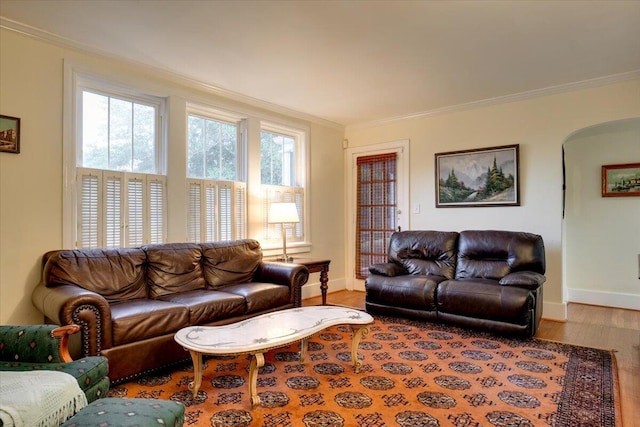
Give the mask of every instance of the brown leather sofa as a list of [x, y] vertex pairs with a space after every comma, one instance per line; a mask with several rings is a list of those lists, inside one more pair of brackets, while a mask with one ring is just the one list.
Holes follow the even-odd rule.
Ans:
[[545, 265], [545, 251], [542, 237], [531, 233], [489, 230], [472, 230], [459, 232], [427, 231], [406, 231], [394, 233], [389, 241], [388, 262], [370, 266], [370, 273], [366, 280], [366, 308], [368, 312], [429, 320], [436, 320], [511, 335], [532, 336], [536, 333], [542, 314]]
[[45, 315], [45, 321], [61, 325], [76, 324], [81, 326], [80, 352], [82, 356], [101, 355], [109, 359], [109, 377], [113, 383], [122, 382], [140, 374], [189, 358], [189, 354], [173, 340], [174, 333], [184, 327], [195, 325], [212, 325], [229, 323], [264, 313], [301, 305], [301, 288], [308, 280], [309, 270], [301, 265], [263, 261], [260, 244], [256, 240], [246, 239], [237, 241], [196, 244], [182, 243], [151, 245], [136, 248], [116, 249], [60, 250], [48, 252], [43, 257], [43, 278], [32, 293], [32, 303]]

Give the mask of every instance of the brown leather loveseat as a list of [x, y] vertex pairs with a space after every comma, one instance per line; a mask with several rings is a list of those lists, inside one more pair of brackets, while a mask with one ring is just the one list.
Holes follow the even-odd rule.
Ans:
[[366, 281], [366, 309], [370, 312], [430, 320], [438, 320], [500, 333], [532, 337], [536, 332], [542, 315], [543, 299], [542, 285], [545, 281], [545, 251], [542, 236], [521, 232], [486, 230], [472, 230], [459, 232], [427, 231], [406, 231], [394, 233], [391, 237], [388, 254], [388, 262], [370, 266], [370, 273]]
[[150, 245], [137, 248], [115, 249], [60, 250], [46, 253], [43, 258], [43, 278], [32, 293], [32, 302], [44, 315], [47, 322], [63, 325], [76, 324], [81, 326], [81, 356], [102, 355], [109, 359], [109, 377], [114, 384], [140, 374], [190, 357], [173, 339], [174, 333], [185, 326], [225, 324], [264, 313], [301, 305], [301, 286], [307, 282], [309, 273], [306, 267], [295, 264], [263, 262], [261, 246], [256, 240], [246, 239], [237, 241], [196, 244], [178, 243]]

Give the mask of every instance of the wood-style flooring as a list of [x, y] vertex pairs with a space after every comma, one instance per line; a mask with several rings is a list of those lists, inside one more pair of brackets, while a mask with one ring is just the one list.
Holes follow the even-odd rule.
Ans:
[[[624, 427], [640, 427], [640, 311], [628, 310], [571, 303], [568, 306], [568, 319], [565, 323], [543, 319], [535, 337], [571, 344], [606, 349], [615, 350], [619, 375], [621, 402], [622, 423]], [[351, 291], [340, 291], [328, 294], [326, 303], [347, 306], [361, 309], [365, 307], [365, 292]], [[321, 304], [321, 297], [314, 297], [303, 300], [303, 305], [316, 305]]]

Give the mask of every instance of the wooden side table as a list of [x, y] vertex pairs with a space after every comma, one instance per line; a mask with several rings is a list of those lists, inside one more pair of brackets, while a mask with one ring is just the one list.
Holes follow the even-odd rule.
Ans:
[[328, 277], [329, 265], [332, 260], [326, 259], [298, 258], [293, 258], [293, 260], [288, 262], [303, 265], [307, 267], [310, 273], [320, 272], [320, 287], [322, 295], [322, 305], [326, 305], [326, 301], [328, 286]]

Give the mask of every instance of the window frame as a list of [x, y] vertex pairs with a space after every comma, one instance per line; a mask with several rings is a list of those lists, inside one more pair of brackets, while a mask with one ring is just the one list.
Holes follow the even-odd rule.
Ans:
[[263, 131], [289, 136], [294, 139], [294, 155], [295, 159], [294, 172], [295, 185], [279, 185], [262, 183], [261, 172], [258, 178], [261, 190], [260, 195], [262, 209], [261, 214], [262, 229], [260, 234], [263, 241], [262, 248], [267, 248], [269, 254], [276, 254], [282, 247], [281, 224], [268, 224], [268, 215], [270, 204], [276, 202], [294, 202], [297, 206], [300, 222], [286, 228], [287, 238], [287, 253], [298, 253], [310, 251], [310, 218], [308, 206], [309, 195], [308, 191], [309, 187], [309, 157], [307, 156], [309, 140], [309, 129], [291, 124], [286, 124], [276, 121], [261, 119], [259, 133], [260, 169], [262, 167], [261, 148], [261, 135]]
[[[80, 219], [79, 210], [81, 205], [79, 197], [82, 183], [78, 179], [78, 174], [85, 170], [102, 171], [107, 174], [121, 174], [122, 184], [126, 186], [128, 177], [140, 175], [148, 176], [151, 181], [159, 179], [164, 183], [162, 222], [162, 240], [166, 242], [168, 225], [167, 204], [167, 131], [166, 126], [167, 104], [166, 98], [155, 95], [111, 79], [101, 77], [96, 73], [92, 73], [65, 62], [64, 69], [65, 87], [63, 112], [64, 116], [63, 127], [63, 246], [69, 248], [80, 248]], [[87, 168], [82, 164], [83, 148], [83, 129], [82, 125], [83, 113], [83, 95], [85, 91], [154, 107], [155, 111], [154, 173], [144, 174], [106, 169]], [[150, 217], [148, 208], [149, 200], [144, 200], [145, 219], [144, 226], [146, 230], [144, 239], [150, 238], [149, 226], [159, 217]], [[151, 197], [150, 184], [145, 177], [144, 190], [145, 197]], [[121, 247], [127, 247], [128, 237], [124, 228], [121, 237]], [[120, 208], [126, 225], [126, 200], [122, 200]], [[103, 244], [105, 236], [101, 236], [97, 241]], [[98, 226], [104, 231], [105, 222]], [[123, 198], [127, 193], [123, 187]], [[97, 247], [106, 247], [99, 243]]]
[[[187, 161], [189, 156], [189, 120], [191, 116], [231, 124], [237, 126], [236, 161], [236, 180], [232, 181], [220, 179], [193, 177], [189, 175], [187, 166], [185, 181], [186, 185], [186, 198], [187, 240], [191, 242], [201, 242], [210, 241], [208, 237], [213, 237], [216, 241], [222, 239], [224, 221], [221, 215], [220, 208], [222, 197], [222, 189], [231, 189], [231, 205], [229, 213], [231, 220], [229, 235], [225, 236], [225, 240], [246, 238], [248, 234], [248, 222], [247, 167], [248, 163], [247, 154], [247, 120], [245, 116], [204, 106], [199, 104], [187, 103], [186, 116], [186, 144], [185, 148]], [[207, 200], [207, 190], [213, 188], [214, 196], [213, 206], [215, 219], [208, 218], [207, 210], [211, 207], [211, 200]], [[193, 212], [195, 200], [192, 199], [192, 191], [196, 187], [200, 188], [198, 204], [199, 212]], [[239, 200], [244, 203], [242, 207], [238, 205]], [[216, 227], [210, 231], [210, 226]]]

